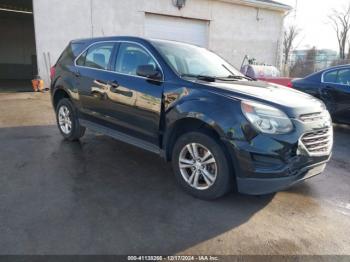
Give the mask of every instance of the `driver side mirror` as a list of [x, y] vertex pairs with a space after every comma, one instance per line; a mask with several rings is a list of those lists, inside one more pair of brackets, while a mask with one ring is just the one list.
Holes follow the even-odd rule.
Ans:
[[152, 65], [142, 65], [138, 67], [136, 73], [139, 76], [144, 77], [152, 80], [156, 80], [158, 81], [162, 80], [162, 75], [160, 71]]

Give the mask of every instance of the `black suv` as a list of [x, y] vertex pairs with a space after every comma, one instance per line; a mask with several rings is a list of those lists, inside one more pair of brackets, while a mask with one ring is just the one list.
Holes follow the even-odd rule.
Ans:
[[72, 41], [51, 70], [52, 85], [51, 91], [53, 104], [56, 111], [58, 127], [65, 138], [72, 141], [82, 137], [88, 128], [160, 155], [167, 161], [171, 161], [176, 179], [188, 192], [197, 197], [205, 199], [214, 199], [223, 195], [233, 188], [242, 193], [253, 194], [264, 194], [279, 190], [310, 177], [321, 173], [330, 157], [333, 140], [333, 131], [330, 115], [321, 101], [307, 94], [265, 82], [255, 81], [243, 75], [232, 66], [214, 53], [203, 48], [183, 43], [160, 40], [149, 40], [133, 37], [110, 37]]

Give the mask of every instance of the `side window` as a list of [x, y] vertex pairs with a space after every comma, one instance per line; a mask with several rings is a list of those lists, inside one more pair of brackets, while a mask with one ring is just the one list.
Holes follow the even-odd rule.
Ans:
[[119, 73], [125, 74], [132, 75], [136, 76], [137, 68], [142, 65], [153, 65], [156, 69], [156, 62], [152, 57], [145, 49], [140, 46], [136, 44], [130, 43], [122, 43], [120, 46], [115, 66], [115, 71]]
[[79, 54], [79, 52], [81, 52], [84, 46], [84, 43], [70, 43], [68, 46], [61, 55], [59, 59], [58, 58], [58, 63], [65, 64], [71, 64], [74, 60]]
[[105, 43], [101, 44], [98, 44], [93, 46], [77, 60], [77, 64], [83, 66], [99, 69], [108, 70], [108, 66], [113, 51], [114, 45], [113, 43]]
[[348, 85], [350, 86], [350, 69], [342, 69], [344, 70], [339, 70], [337, 83], [341, 84]]
[[331, 83], [336, 83], [337, 81], [337, 79], [338, 71], [330, 71], [332, 72], [325, 73], [324, 77], [323, 81], [324, 79], [324, 82]]

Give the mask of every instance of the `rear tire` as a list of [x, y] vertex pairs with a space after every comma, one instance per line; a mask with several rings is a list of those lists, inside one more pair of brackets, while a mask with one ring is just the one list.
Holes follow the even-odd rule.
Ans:
[[176, 179], [183, 189], [195, 197], [206, 200], [213, 200], [223, 196], [233, 188], [233, 177], [230, 171], [230, 166], [223, 147], [218, 140], [205, 133], [196, 131], [184, 134], [177, 140], [174, 146], [172, 156], [172, 165]]
[[70, 100], [66, 98], [62, 98], [59, 102], [56, 109], [56, 114], [57, 124], [60, 131], [62, 135], [66, 140], [71, 141], [75, 141], [80, 139], [85, 133], [85, 127], [82, 127], [79, 122], [76, 110], [74, 106]]

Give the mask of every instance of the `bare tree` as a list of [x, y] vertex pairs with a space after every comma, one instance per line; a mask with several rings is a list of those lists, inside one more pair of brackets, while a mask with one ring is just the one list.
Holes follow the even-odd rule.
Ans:
[[292, 51], [294, 42], [300, 31], [295, 25], [292, 25], [285, 29], [284, 33], [283, 44], [283, 61], [284, 65], [283, 69], [285, 73], [286, 72], [289, 59], [291, 51]]
[[345, 59], [346, 57], [346, 47], [348, 39], [350, 32], [350, 3], [347, 8], [340, 10], [333, 9], [331, 14], [328, 17], [336, 33], [339, 47], [339, 53], [340, 59]]
[[308, 75], [315, 72], [316, 61], [317, 57], [317, 50], [315, 46], [307, 51], [305, 65], [305, 69], [304, 71], [305, 75]]
[[291, 66], [290, 71], [290, 76], [293, 77], [304, 77], [310, 74], [315, 72], [317, 60], [317, 51], [316, 47], [310, 48], [312, 49], [307, 50], [306, 55], [305, 57], [299, 57], [293, 65]]

